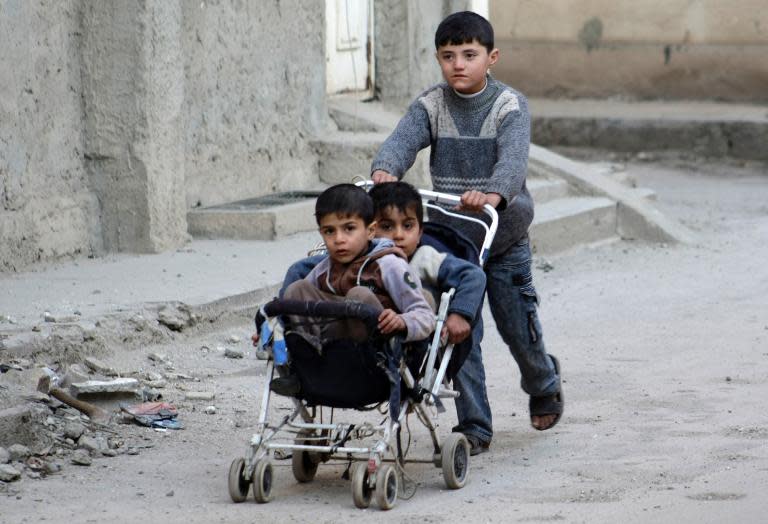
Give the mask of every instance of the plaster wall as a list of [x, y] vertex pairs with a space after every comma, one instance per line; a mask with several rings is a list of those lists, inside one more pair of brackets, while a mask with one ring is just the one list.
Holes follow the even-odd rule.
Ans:
[[325, 101], [325, 3], [321, 1], [281, 0], [266, 2], [206, 0], [202, 2], [183, 2], [183, 51], [185, 90], [184, 105], [187, 120], [183, 139], [185, 148], [186, 200], [188, 207], [211, 205], [243, 198], [317, 185], [316, 163], [308, 143], [309, 137], [322, 133], [329, 123]]
[[568, 2], [549, 0], [530, 2], [523, 0], [490, 0], [490, 13], [502, 59], [494, 71], [495, 75], [532, 96], [583, 96], [594, 97], [618, 95], [642, 98], [692, 98], [740, 101], [768, 101], [768, 11], [765, 0], [735, 0], [727, 3], [717, 0], [652, 0], [641, 2], [626, 0], [575, 0]]
[[19, 270], [32, 263], [65, 255], [89, 255], [100, 247], [100, 234], [97, 199], [91, 190], [83, 161], [84, 146], [79, 47], [82, 42], [80, 2], [75, 0], [0, 1], [0, 271]]

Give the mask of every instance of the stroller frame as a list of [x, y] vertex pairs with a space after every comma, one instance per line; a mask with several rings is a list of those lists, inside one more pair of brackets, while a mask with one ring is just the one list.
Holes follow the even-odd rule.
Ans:
[[[420, 369], [425, 369], [424, 376], [417, 380], [401, 358], [399, 364], [399, 377], [407, 389], [419, 393], [401, 399], [397, 419], [387, 414], [380, 424], [358, 424], [315, 421], [318, 407], [322, 418], [322, 406], [308, 406], [302, 399], [292, 398], [294, 409], [277, 424], [271, 425], [268, 421], [271, 391], [269, 386], [276, 370], [271, 341], [264, 348], [269, 354], [257, 426], [250, 440], [244, 457], [235, 458], [231, 463], [228, 476], [228, 491], [233, 502], [244, 502], [252, 486], [254, 499], [261, 504], [272, 499], [273, 473], [272, 458], [287, 451], [291, 453], [292, 471], [298, 483], [310, 482], [314, 477], [320, 463], [340, 459], [349, 463], [353, 500], [357, 508], [368, 508], [373, 497], [381, 509], [388, 510], [394, 506], [400, 490], [400, 474], [406, 461], [400, 445], [400, 432], [409, 414], [414, 412], [428, 430], [433, 446], [432, 457], [406, 460], [415, 463], [432, 463], [441, 470], [448, 489], [458, 489], [465, 485], [469, 471], [469, 443], [462, 433], [452, 433], [441, 442], [432, 411], [445, 412], [441, 399], [458, 397], [459, 393], [453, 390], [447, 382], [446, 372], [453, 350], [453, 343], [442, 347], [440, 335], [454, 290], [442, 293], [437, 315], [435, 331], [428, 349], [421, 362]], [[460, 201], [459, 196], [424, 190], [420, 190], [426, 206], [460, 219], [479, 223], [485, 230], [485, 238], [479, 256], [479, 265], [484, 265], [499, 222], [495, 208], [487, 204], [483, 210], [490, 218], [490, 226], [478, 219], [450, 212], [434, 204], [457, 205]], [[370, 445], [348, 446], [349, 440], [365, 441], [374, 438]], [[294, 435], [293, 440], [281, 438], [281, 432]], [[362, 182], [357, 184], [369, 189], [371, 182]], [[442, 352], [440, 366], [435, 370], [435, 363]]]

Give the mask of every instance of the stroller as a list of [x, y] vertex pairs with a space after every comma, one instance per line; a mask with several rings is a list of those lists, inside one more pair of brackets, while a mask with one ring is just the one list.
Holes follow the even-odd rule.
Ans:
[[[252, 487], [254, 500], [262, 504], [272, 499], [273, 461], [290, 456], [293, 476], [300, 484], [312, 481], [321, 463], [335, 461], [350, 464], [343, 476], [350, 478], [354, 505], [359, 508], [368, 508], [373, 498], [382, 510], [390, 510], [403, 490], [404, 467], [407, 462], [431, 463], [440, 468], [447, 488], [456, 489], [465, 486], [469, 471], [469, 445], [465, 435], [455, 432], [441, 440], [436, 433], [436, 416], [445, 410], [441, 399], [458, 397], [458, 393], [451, 389], [446, 372], [450, 363], [455, 368], [459, 358], [452, 344], [443, 344], [440, 335], [453, 294], [452, 290], [442, 294], [438, 308], [436, 328], [431, 341], [403, 344], [398, 336], [387, 339], [376, 332], [378, 312], [367, 305], [354, 302], [304, 302], [275, 299], [262, 307], [261, 345], [269, 354], [257, 427], [248, 445], [245, 456], [232, 460], [228, 476], [228, 491], [233, 502], [243, 502]], [[482, 266], [487, 259], [498, 221], [496, 211], [490, 206], [484, 206], [490, 225], [481, 219], [450, 212], [445, 208], [459, 203], [459, 196], [420, 190], [425, 206], [458, 219], [476, 222], [485, 229], [485, 238], [479, 254], [474, 244], [451, 229], [432, 222], [425, 222], [423, 241], [439, 250], [450, 251]], [[281, 320], [288, 317], [320, 317], [330, 319], [358, 319], [368, 328], [369, 338], [363, 343], [351, 340], [332, 340], [319, 351], [286, 325], [284, 335]], [[298, 398], [290, 398], [294, 408], [287, 416], [270, 418], [270, 380], [283, 369], [286, 346], [291, 358], [291, 368], [302, 384]], [[403, 450], [401, 432], [404, 424], [410, 433], [407, 418], [412, 412], [428, 430], [433, 450], [432, 457], [406, 460], [410, 444]], [[383, 421], [334, 422], [334, 409], [352, 409], [364, 411], [358, 418], [374, 413]]]

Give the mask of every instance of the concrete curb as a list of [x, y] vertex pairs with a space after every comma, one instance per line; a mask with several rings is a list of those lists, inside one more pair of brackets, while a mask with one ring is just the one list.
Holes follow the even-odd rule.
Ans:
[[618, 215], [617, 232], [625, 239], [642, 239], [657, 242], [670, 242], [688, 244], [696, 244], [696, 236], [682, 225], [666, 217], [630, 188], [598, 172], [592, 167], [572, 160], [539, 146], [531, 144], [529, 162], [531, 168], [543, 173], [549, 173], [564, 178], [578, 190], [588, 194], [607, 197], [616, 201]]

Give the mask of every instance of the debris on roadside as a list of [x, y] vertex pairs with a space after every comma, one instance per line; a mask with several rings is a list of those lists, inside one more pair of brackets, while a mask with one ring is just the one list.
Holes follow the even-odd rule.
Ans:
[[70, 386], [70, 390], [76, 395], [87, 394], [120, 393], [135, 393], [139, 386], [138, 380], [134, 378], [117, 378], [109, 381], [91, 380], [84, 382], [74, 383]]
[[182, 423], [177, 419], [178, 415], [177, 409], [172, 405], [165, 402], [146, 402], [141, 404], [131, 406], [123, 403], [120, 406], [122, 412], [131, 416], [134, 421], [138, 424], [146, 427], [172, 429], [183, 429]]
[[189, 392], [189, 391], [185, 393], [185, 400], [198, 400], [207, 401], [214, 400], [216, 394], [212, 392]]

